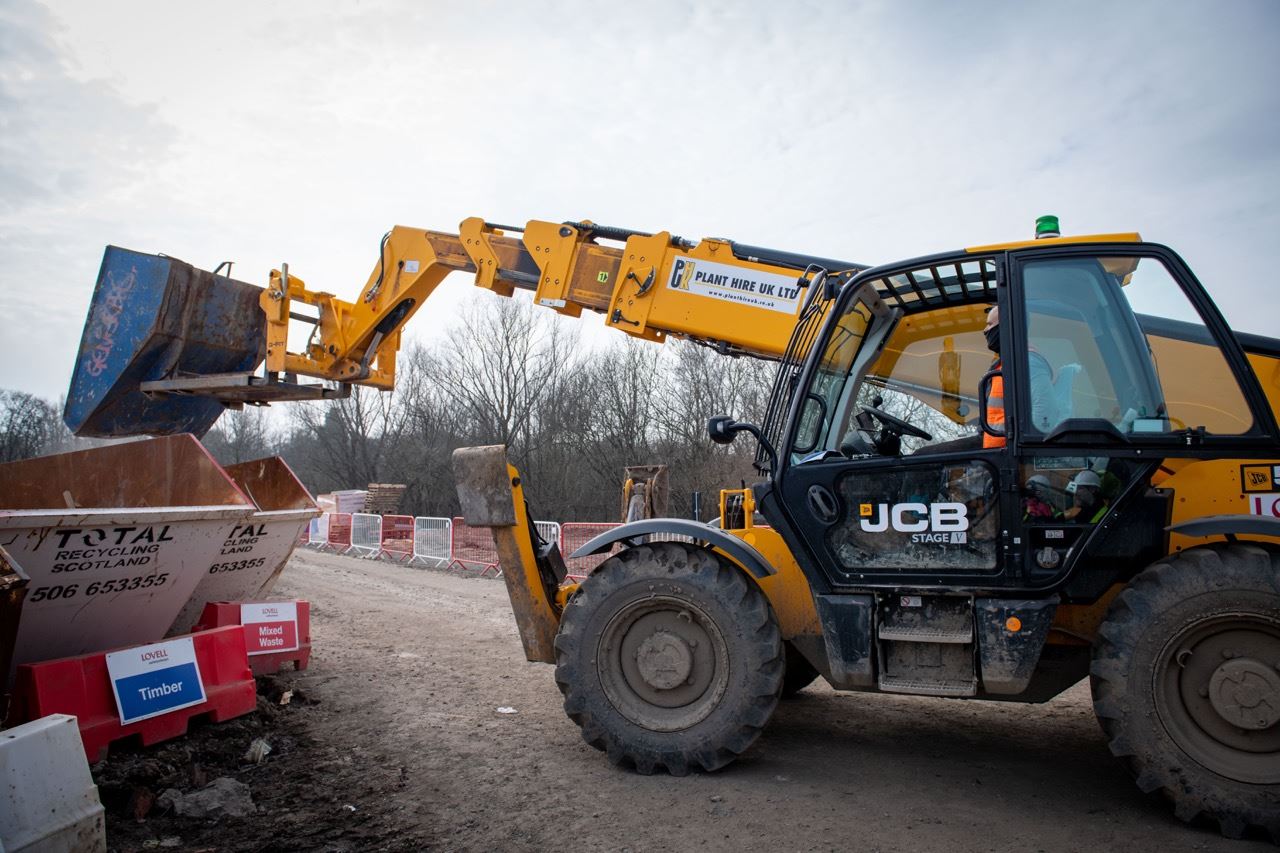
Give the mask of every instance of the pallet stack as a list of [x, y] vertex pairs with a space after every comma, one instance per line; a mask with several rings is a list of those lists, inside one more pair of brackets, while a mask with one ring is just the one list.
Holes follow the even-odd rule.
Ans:
[[407, 488], [406, 484], [388, 484], [372, 483], [368, 485], [363, 512], [371, 514], [386, 515], [393, 515], [397, 514], [401, 500]]

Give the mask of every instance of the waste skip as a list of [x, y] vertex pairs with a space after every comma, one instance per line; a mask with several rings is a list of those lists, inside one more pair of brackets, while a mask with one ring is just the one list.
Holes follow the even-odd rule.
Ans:
[[224, 410], [219, 401], [198, 396], [151, 397], [141, 391], [140, 382], [252, 371], [265, 357], [265, 316], [258, 305], [261, 288], [195, 268], [177, 259], [109, 246], [105, 252], [75, 363], [64, 413], [66, 424], [77, 435], [106, 437], [190, 433], [202, 437]]
[[256, 508], [193, 436], [180, 435], [118, 444], [0, 465], [0, 545], [29, 580], [7, 683], [15, 665], [160, 640], [216, 560], [232, 527], [245, 522]]
[[[25, 596], [28, 579], [10, 558], [4, 548], [0, 546], [0, 676], [6, 673], [10, 671], [22, 606]], [[0, 678], [0, 721], [6, 719], [8, 711], [8, 698], [5, 680]]]
[[214, 562], [208, 566], [194, 593], [171, 626], [170, 635], [189, 632], [199, 618], [206, 604], [212, 601], [245, 601], [259, 599], [269, 592], [297, 544], [300, 534], [319, 513], [316, 503], [285, 462], [278, 457], [269, 457], [226, 467], [225, 471], [257, 508], [253, 515], [234, 527], [222, 544]]

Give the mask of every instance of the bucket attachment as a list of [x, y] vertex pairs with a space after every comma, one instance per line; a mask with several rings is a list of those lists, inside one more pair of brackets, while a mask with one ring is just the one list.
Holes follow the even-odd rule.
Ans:
[[205, 434], [224, 410], [223, 401], [205, 396], [169, 396], [143, 393], [142, 382], [224, 374], [248, 374], [262, 361], [265, 353], [265, 318], [258, 304], [261, 288], [197, 269], [177, 259], [107, 246], [82, 336], [64, 413], [64, 420], [75, 435], [109, 437], [138, 435]]

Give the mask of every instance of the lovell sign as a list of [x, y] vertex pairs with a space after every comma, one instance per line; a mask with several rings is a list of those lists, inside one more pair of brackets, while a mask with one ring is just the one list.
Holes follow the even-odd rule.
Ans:
[[187, 637], [105, 654], [106, 664], [121, 722], [125, 725], [202, 703], [206, 697], [196, 658], [193, 639]]
[[247, 652], [251, 656], [299, 649], [296, 602], [290, 602], [247, 603], [241, 604], [241, 622], [245, 633]]

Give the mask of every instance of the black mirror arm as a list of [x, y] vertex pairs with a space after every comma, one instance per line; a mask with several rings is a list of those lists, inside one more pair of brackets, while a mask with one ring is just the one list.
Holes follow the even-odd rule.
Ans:
[[748, 422], [733, 421], [730, 416], [715, 416], [708, 421], [708, 433], [713, 442], [723, 444], [730, 444], [737, 432], [747, 432], [754, 436], [759, 444], [765, 451], [769, 458], [772, 472], [776, 473], [778, 469], [778, 461], [776, 451], [763, 435], [759, 427]]
[[1006, 431], [1003, 426], [998, 430], [990, 424], [988, 414], [988, 403], [991, 385], [996, 377], [1002, 377], [1002, 372], [998, 369], [987, 372], [980, 380], [978, 386], [979, 423], [983, 432], [992, 436], [1002, 438], [1006, 437]]

